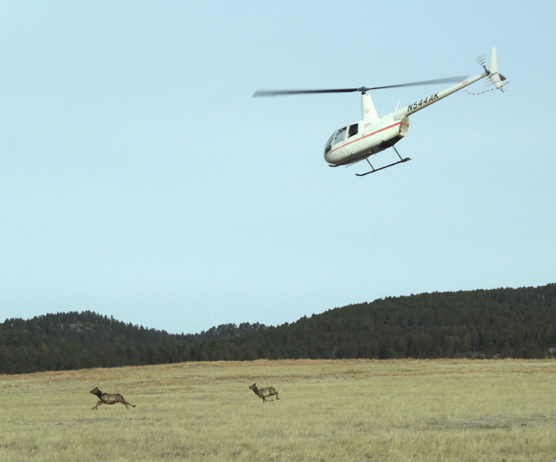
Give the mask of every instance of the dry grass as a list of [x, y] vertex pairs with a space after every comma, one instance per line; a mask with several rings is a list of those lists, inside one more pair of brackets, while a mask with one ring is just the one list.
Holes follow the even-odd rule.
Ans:
[[[175, 460], [246, 461], [278, 460], [287, 461], [369, 460], [374, 461], [556, 461], [556, 360], [526, 361], [510, 360], [488, 361], [355, 361], [302, 361], [216, 362], [42, 373], [14, 376], [0, 376], [0, 388], [3, 392], [0, 404], [0, 461], [171, 461]], [[98, 400], [88, 392], [96, 386], [109, 393], [119, 392], [138, 408], [126, 410], [123, 405], [101, 406], [95, 411], [91, 410]], [[264, 403], [247, 387], [255, 381], [260, 386], [274, 386], [280, 393], [280, 401]]]

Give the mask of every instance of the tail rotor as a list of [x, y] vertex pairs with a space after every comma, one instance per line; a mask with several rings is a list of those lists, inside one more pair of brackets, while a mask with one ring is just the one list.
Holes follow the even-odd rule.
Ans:
[[497, 89], [504, 91], [502, 87], [510, 82], [501, 83], [507, 80], [506, 78], [498, 72], [497, 58], [496, 53], [496, 48], [492, 48], [490, 56], [490, 70], [486, 66], [486, 56], [482, 55], [477, 58], [477, 62], [484, 70], [488, 79], [486, 82], [488, 87], [492, 85], [495, 87], [478, 93], [471, 93], [465, 90], [468, 94], [473, 95], [478, 95]]
[[477, 62], [479, 65], [481, 67], [486, 71], [488, 72], [488, 69], [486, 67], [486, 59], [485, 55], [481, 55], [477, 58]]

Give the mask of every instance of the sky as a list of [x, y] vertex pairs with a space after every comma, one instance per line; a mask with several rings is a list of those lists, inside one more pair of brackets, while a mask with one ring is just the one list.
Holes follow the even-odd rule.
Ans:
[[[341, 2], [333, 1], [119, 1], [1, 2], [0, 7], [0, 318], [28, 318], [49, 313], [90, 310], [129, 323], [176, 333], [197, 333], [219, 324], [250, 322], [277, 325], [345, 305], [416, 293], [533, 286], [556, 282], [556, 155], [552, 111], [556, 104], [553, 82], [556, 71], [556, 3], [551, 0], [526, 2], [473, 0], [457, 4], [438, 1]], [[329, 168], [323, 158], [324, 145], [334, 130], [361, 118], [359, 93], [251, 98], [256, 89], [294, 89], [375, 86], [482, 73], [476, 58], [489, 53], [496, 46], [499, 70], [509, 80], [504, 90], [473, 95], [461, 91], [411, 116], [410, 132], [395, 147], [412, 161], [361, 178], [354, 175], [369, 170], [363, 163], [347, 168]], [[378, 114], [383, 115], [452, 85], [444, 84], [371, 92]], [[392, 149], [373, 156], [373, 165], [382, 166], [396, 159]], [[477, 94], [490, 88], [482, 80], [466, 89]]]

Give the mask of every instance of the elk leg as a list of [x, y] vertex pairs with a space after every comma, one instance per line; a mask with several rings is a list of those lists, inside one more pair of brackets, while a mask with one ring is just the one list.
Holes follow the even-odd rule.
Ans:
[[124, 399], [120, 401], [117, 402], [119, 402], [126, 406], [126, 407], [128, 410], [128, 406], [134, 407], [136, 406], [128, 402]]

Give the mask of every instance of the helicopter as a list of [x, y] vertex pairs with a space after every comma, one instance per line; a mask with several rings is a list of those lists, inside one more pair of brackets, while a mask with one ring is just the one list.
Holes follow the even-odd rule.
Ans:
[[[479, 63], [485, 71], [479, 75], [466, 80], [466, 76], [461, 76], [384, 86], [336, 89], [304, 90], [257, 90], [252, 97], [261, 97], [308, 94], [361, 92], [361, 109], [362, 119], [337, 130], [332, 134], [326, 143], [324, 151], [324, 158], [330, 167], [349, 166], [357, 163], [366, 160], [371, 167], [370, 171], [363, 173], [356, 173], [356, 176], [364, 176], [412, 160], [408, 157], [403, 159], [394, 145], [407, 135], [409, 127], [409, 116], [472, 84], [486, 77], [490, 80], [495, 89], [503, 90], [506, 78], [498, 72], [496, 48], [492, 48], [490, 55], [490, 69], [486, 67], [484, 58], [479, 58]], [[403, 108], [395, 110], [381, 117], [377, 113], [370, 96], [367, 92], [376, 90], [403, 87], [439, 84], [449, 82], [458, 82], [457, 84], [444, 90], [429, 95]], [[374, 168], [368, 157], [392, 147], [398, 156], [399, 160], [379, 168]]]

